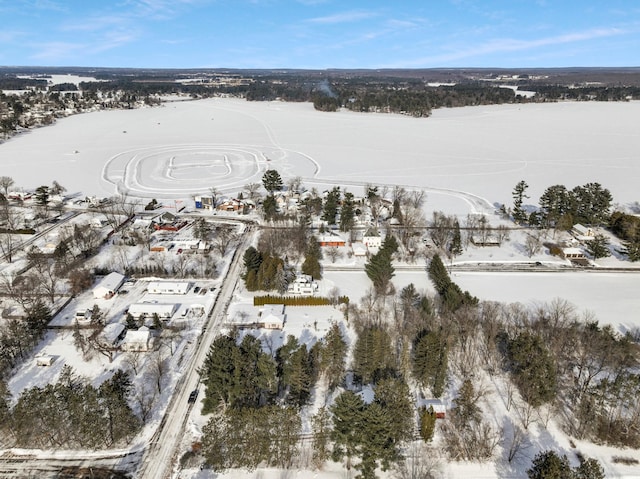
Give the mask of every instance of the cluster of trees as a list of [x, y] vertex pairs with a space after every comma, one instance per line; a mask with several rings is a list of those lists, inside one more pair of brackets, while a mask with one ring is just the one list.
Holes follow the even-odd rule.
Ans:
[[206, 390], [203, 407], [204, 413], [213, 413], [213, 417], [204, 430], [203, 441], [203, 451], [208, 464], [216, 470], [223, 470], [230, 467], [254, 467], [263, 462], [276, 467], [288, 467], [297, 455], [301, 427], [299, 411], [309, 401], [311, 390], [319, 378], [323, 378], [331, 389], [335, 389], [343, 380], [345, 373], [345, 361], [347, 346], [338, 325], [334, 324], [322, 340], [309, 349], [292, 336], [273, 354], [264, 351], [261, 341], [250, 335], [246, 335], [240, 340], [237, 334], [221, 336], [215, 340], [201, 370]]
[[246, 271], [243, 276], [247, 290], [252, 291], [262, 290], [267, 291], [275, 290], [282, 294], [287, 291], [288, 285], [294, 275], [293, 271], [285, 262], [282, 258], [261, 252], [251, 245], [245, 252], [243, 256], [243, 260]]
[[13, 407], [9, 409], [6, 399], [6, 388], [0, 384], [0, 391], [5, 393], [0, 399], [0, 425], [6, 440], [10, 439], [14, 445], [22, 447], [57, 448], [61, 447], [101, 449], [128, 443], [140, 429], [141, 423], [127, 402], [133, 388], [128, 374], [120, 370], [98, 387], [94, 387], [85, 379], [76, 375], [72, 368], [65, 365], [56, 383], [24, 390]]
[[514, 189], [513, 194], [514, 202], [511, 214], [516, 223], [546, 228], [552, 228], [568, 230], [576, 224], [595, 225], [606, 225], [609, 220], [613, 197], [608, 189], [604, 188], [597, 182], [588, 183], [569, 190], [563, 185], [554, 185], [545, 189], [538, 202], [540, 206], [539, 210], [531, 212], [528, 216], [523, 207], [523, 200], [529, 197], [525, 194], [529, 185], [523, 180], [518, 183]]
[[529, 479], [605, 479], [604, 471], [598, 460], [591, 458], [581, 458], [580, 464], [574, 468], [571, 467], [566, 456], [559, 456], [553, 449], [541, 452], [534, 457], [531, 468], [527, 470], [527, 475]]
[[640, 260], [640, 219], [636, 216], [620, 212], [621, 211], [614, 211], [609, 220], [609, 228], [616, 236], [622, 240], [623, 247], [620, 252], [627, 255], [629, 261], [635, 262]]
[[[25, 319], [9, 318], [3, 321], [3, 326], [0, 330], [0, 379], [7, 377], [10, 372], [19, 364], [28, 357], [33, 349], [43, 337], [47, 325], [51, 318], [51, 313], [49, 307], [40, 299], [36, 299], [24, 303], [25, 313]], [[22, 290], [25, 296], [28, 294], [26, 290]]]

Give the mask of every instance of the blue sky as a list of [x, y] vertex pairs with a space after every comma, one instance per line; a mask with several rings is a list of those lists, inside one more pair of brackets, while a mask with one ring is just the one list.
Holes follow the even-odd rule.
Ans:
[[640, 66], [640, 0], [417, 0], [413, 1], [393, 0], [90, 0], [0, 0], [0, 65], [175, 68], [382, 68]]

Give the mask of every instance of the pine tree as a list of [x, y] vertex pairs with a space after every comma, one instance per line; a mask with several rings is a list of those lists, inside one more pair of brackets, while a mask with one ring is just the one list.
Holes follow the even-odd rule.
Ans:
[[437, 293], [441, 295], [444, 293], [451, 282], [449, 275], [439, 255], [435, 254], [431, 260], [429, 265], [428, 272], [429, 279], [433, 282], [435, 288]]
[[363, 436], [365, 404], [361, 398], [352, 391], [348, 390], [339, 395], [330, 409], [333, 417], [333, 428], [331, 432], [331, 438], [333, 442], [332, 459], [337, 462], [346, 456], [347, 464], [346, 463], [347, 470], [351, 470], [352, 459], [359, 456], [359, 451]]
[[377, 294], [382, 295], [388, 294], [389, 284], [395, 273], [395, 269], [392, 264], [390, 256], [388, 255], [381, 249], [380, 251], [371, 257], [369, 261], [365, 265], [365, 271], [367, 275], [372, 282], [375, 290]]
[[361, 462], [355, 466], [360, 470], [361, 477], [365, 479], [376, 479], [375, 471], [379, 464], [383, 471], [388, 470], [393, 463], [399, 458], [399, 452], [394, 430], [396, 426], [393, 422], [390, 411], [384, 408], [379, 403], [374, 402], [367, 406], [364, 411], [363, 419], [362, 442], [361, 441], [360, 452]]
[[352, 193], [349, 192], [345, 192], [342, 204], [340, 211], [340, 231], [345, 232], [349, 231], [353, 228], [355, 215], [354, 197]]
[[274, 191], [281, 191], [283, 187], [282, 179], [278, 171], [273, 169], [268, 169], [264, 174], [262, 178], [262, 182], [265, 189], [269, 194], [269, 196], [273, 196]]
[[353, 360], [354, 382], [361, 384], [375, 383], [380, 380], [391, 375], [394, 371], [393, 362], [393, 353], [391, 347], [391, 341], [387, 331], [377, 326], [366, 327], [359, 335], [354, 347]]
[[392, 434], [395, 442], [407, 441], [411, 439], [413, 434], [414, 418], [414, 405], [409, 387], [403, 378], [385, 378], [378, 383], [375, 389], [375, 402], [381, 405], [385, 412], [389, 417], [394, 427]]
[[347, 343], [343, 337], [339, 325], [334, 322], [324, 337], [320, 357], [320, 367], [329, 381], [329, 389], [333, 390], [343, 382], [346, 370], [346, 356], [348, 349]]
[[458, 220], [456, 219], [454, 223], [454, 228], [452, 238], [449, 244], [448, 249], [449, 253], [452, 257], [459, 256], [463, 252], [461, 236], [460, 227]]
[[322, 279], [321, 266], [319, 260], [322, 259], [322, 252], [319, 243], [315, 237], [310, 237], [305, 254], [305, 259], [301, 267], [302, 273], [312, 276], [313, 279], [317, 280]]
[[522, 207], [523, 202], [524, 198], [529, 198], [525, 194], [526, 189], [528, 188], [528, 184], [522, 179], [515, 187], [512, 194], [514, 200], [514, 204], [512, 212], [513, 219], [516, 224], [521, 224], [526, 221], [527, 216], [525, 212]]
[[435, 430], [436, 422], [436, 414], [433, 409], [433, 407], [425, 408], [421, 408], [419, 413], [420, 423], [420, 436], [424, 442], [430, 442], [433, 438]]
[[413, 371], [414, 377], [418, 383], [425, 387], [429, 387], [434, 397], [439, 397], [443, 394], [446, 383], [448, 364], [448, 349], [445, 336], [443, 332], [433, 331], [423, 331], [419, 333], [414, 341], [413, 350]]
[[612, 254], [609, 248], [609, 239], [604, 235], [598, 232], [590, 241], [586, 242], [586, 249], [589, 254], [595, 259], [608, 257]]
[[330, 225], [335, 225], [341, 195], [340, 188], [336, 186], [327, 194], [324, 205], [323, 209], [323, 213], [321, 219], [326, 222]]
[[565, 456], [560, 457], [555, 451], [550, 450], [538, 453], [532, 461], [532, 467], [526, 471], [529, 479], [566, 479], [572, 477], [572, 472], [567, 457]]

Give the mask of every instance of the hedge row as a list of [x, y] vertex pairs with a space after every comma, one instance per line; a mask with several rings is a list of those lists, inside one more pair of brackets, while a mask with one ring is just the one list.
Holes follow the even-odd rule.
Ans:
[[12, 230], [4, 228], [0, 228], [0, 234], [17, 234], [32, 235], [36, 233], [35, 229], [31, 228], [26, 228], [16, 229]]
[[[266, 304], [283, 304], [287, 306], [319, 306], [332, 305], [336, 304], [335, 300], [330, 298], [315, 296], [290, 296], [268, 295], [263, 296], [258, 296], [254, 297], [254, 306], [262, 306]], [[337, 298], [337, 304], [349, 304], [349, 298], [346, 296], [341, 296]]]

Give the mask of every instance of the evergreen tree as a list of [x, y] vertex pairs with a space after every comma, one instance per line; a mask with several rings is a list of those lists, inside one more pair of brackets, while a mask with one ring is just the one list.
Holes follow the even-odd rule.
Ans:
[[323, 209], [323, 213], [321, 219], [326, 222], [330, 225], [335, 225], [341, 196], [340, 187], [336, 186], [327, 194], [324, 204]]
[[281, 191], [283, 187], [282, 179], [278, 171], [273, 169], [268, 169], [264, 174], [262, 178], [262, 183], [265, 189], [269, 194], [269, 196], [273, 196], [275, 191]]
[[380, 380], [375, 389], [375, 397], [374, 401], [381, 406], [389, 418], [394, 427], [392, 434], [394, 442], [408, 441], [412, 438], [414, 425], [414, 405], [409, 387], [404, 378], [395, 378], [391, 377]]
[[436, 414], [432, 407], [426, 408], [422, 407], [419, 412], [420, 426], [420, 436], [424, 442], [430, 442], [433, 438], [435, 430], [436, 422]]
[[555, 185], [547, 188], [539, 199], [539, 203], [541, 210], [541, 219], [543, 226], [550, 227], [557, 227], [560, 220], [563, 216], [570, 212], [571, 206], [571, 195], [564, 185]]
[[508, 344], [508, 358], [510, 362], [510, 368], [514, 376], [514, 380], [523, 398], [534, 408], [555, 399], [557, 384], [555, 359], [544, 345], [540, 337], [526, 331], [521, 333]]
[[439, 255], [435, 254], [431, 260], [429, 266], [428, 270], [428, 274], [429, 278], [433, 283], [437, 293], [441, 295], [444, 293], [451, 282], [449, 275]]
[[35, 193], [35, 198], [37, 206], [45, 207], [48, 205], [50, 198], [50, 194], [49, 187], [45, 185], [36, 188]]
[[367, 479], [376, 479], [375, 470], [379, 465], [384, 472], [400, 457], [398, 448], [399, 446], [396, 440], [395, 425], [388, 409], [386, 409], [378, 403], [375, 402], [365, 407], [363, 418], [363, 422], [362, 439], [360, 447], [360, 454], [361, 462], [355, 466], [361, 472], [360, 477]]
[[393, 352], [391, 346], [391, 340], [387, 331], [377, 326], [365, 327], [359, 334], [354, 347], [353, 358], [353, 363], [354, 381], [359, 384], [366, 384], [375, 383], [384, 378], [391, 376], [395, 371], [393, 363]]
[[607, 257], [611, 255], [611, 252], [609, 248], [609, 239], [604, 235], [598, 232], [590, 241], [586, 242], [586, 249], [589, 254], [595, 259]]
[[328, 379], [329, 383], [328, 385], [330, 390], [333, 390], [343, 382], [346, 370], [346, 358], [348, 347], [338, 324], [334, 322], [331, 326], [323, 339], [322, 348], [320, 354], [320, 368]]
[[460, 227], [458, 220], [456, 219], [454, 223], [453, 235], [448, 247], [449, 256], [453, 257], [461, 255], [463, 251], [462, 244], [461, 236]]
[[302, 273], [312, 276], [313, 279], [317, 280], [322, 279], [321, 266], [319, 260], [322, 259], [322, 252], [319, 243], [315, 237], [310, 237], [305, 254], [305, 259], [301, 267]]
[[527, 216], [525, 212], [522, 207], [524, 198], [528, 198], [525, 193], [529, 185], [522, 179], [515, 187], [512, 194], [514, 202], [512, 213], [513, 219], [516, 224], [521, 224], [526, 221]]
[[550, 450], [538, 453], [533, 460], [531, 468], [527, 470], [528, 479], [570, 479], [572, 476], [572, 472], [567, 457], [565, 456], [560, 457], [555, 451]]
[[372, 282], [375, 290], [377, 294], [382, 295], [387, 294], [391, 280], [395, 274], [395, 269], [392, 264], [390, 255], [388, 255], [381, 249], [378, 253], [374, 254], [365, 265], [365, 271], [367, 275]]
[[331, 434], [331, 417], [328, 410], [323, 405], [311, 419], [313, 441], [312, 445], [313, 453], [313, 463], [318, 470], [330, 456], [329, 442]]
[[365, 404], [361, 398], [352, 391], [348, 390], [341, 393], [336, 399], [330, 410], [333, 417], [333, 428], [331, 432], [331, 438], [333, 442], [332, 459], [337, 462], [346, 457], [347, 462], [346, 466], [348, 471], [351, 469], [352, 459], [359, 456], [360, 444], [361, 446], [364, 427], [364, 418]]
[[345, 232], [349, 231], [354, 227], [355, 211], [354, 198], [353, 194], [349, 192], [345, 192], [340, 211], [340, 231]]
[[262, 208], [264, 219], [268, 221], [272, 220], [276, 218], [278, 214], [277, 208], [277, 203], [273, 195], [267, 195], [263, 201]]
[[445, 334], [441, 331], [423, 331], [419, 333], [414, 341], [413, 350], [413, 372], [415, 380], [424, 387], [429, 387], [434, 397], [439, 397], [443, 394], [446, 383], [448, 364], [448, 349]]
[[476, 405], [477, 400], [475, 388], [469, 379], [465, 379], [458, 392], [458, 396], [454, 400], [453, 417], [453, 421], [459, 429], [469, 428], [474, 423], [481, 421], [481, 409]]
[[575, 479], [605, 479], [605, 475], [604, 470], [600, 463], [596, 459], [590, 458], [582, 460], [579, 466], [575, 468], [574, 473]]
[[634, 262], [640, 261], [640, 240], [636, 240], [632, 241], [623, 241], [622, 244], [623, 248], [619, 252], [626, 255], [629, 261]]

